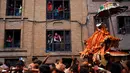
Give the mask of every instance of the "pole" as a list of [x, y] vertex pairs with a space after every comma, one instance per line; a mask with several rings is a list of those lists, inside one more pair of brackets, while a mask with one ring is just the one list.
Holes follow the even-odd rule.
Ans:
[[113, 36], [115, 36], [115, 33], [112, 20], [110, 15], [109, 19], [110, 17], [110, 23], [112, 28]]
[[111, 26], [112, 28], [113, 36], [115, 36], [115, 34], [113, 24], [110, 11], [109, 12], [109, 8], [108, 11], [110, 18], [109, 16]]

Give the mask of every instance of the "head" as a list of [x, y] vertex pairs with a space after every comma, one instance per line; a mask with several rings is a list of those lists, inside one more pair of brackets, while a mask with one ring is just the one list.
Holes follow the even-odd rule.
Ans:
[[56, 66], [53, 62], [53, 64], [49, 65], [50, 69], [52, 70], [56, 68]]
[[48, 3], [50, 4], [52, 2], [49, 1]]
[[62, 5], [58, 6], [61, 7], [62, 7]]
[[104, 56], [107, 61], [110, 61], [111, 56], [109, 52], [104, 55]]
[[100, 23], [99, 23], [95, 26], [99, 29], [105, 28], [106, 30], [106, 27], [104, 23], [102, 22]]
[[89, 73], [88, 69], [84, 67], [80, 67], [80, 73]]
[[40, 73], [51, 73], [50, 68], [48, 65], [45, 65], [43, 64], [39, 66], [39, 69]]
[[9, 35], [9, 38], [11, 38], [11, 35]]
[[33, 61], [38, 60], [38, 58], [34, 56], [32, 58], [32, 62], [35, 62]]
[[58, 35], [56, 32], [55, 35]]
[[55, 67], [53, 70], [52, 68], [52, 73], [59, 73], [59, 72]]
[[120, 67], [119, 63], [114, 62], [113, 64], [112, 62], [111, 70], [110, 68], [111, 73], [121, 73], [121, 65]]
[[77, 58], [74, 58], [74, 64], [79, 64], [79, 60], [78, 62]]
[[42, 64], [42, 61], [40, 60], [35, 60], [34, 63], [40, 65]]
[[23, 60], [20, 60], [15, 64], [21, 66], [25, 66], [25, 64]]
[[24, 66], [25, 66], [25, 65], [24, 61], [20, 60], [16, 63], [17, 70], [22, 71]]
[[81, 63], [81, 67], [86, 67], [87, 68], [89, 63], [86, 61], [85, 61]]
[[62, 63], [62, 59], [56, 59], [56, 61], [55, 61], [57, 64]]
[[58, 59], [57, 58], [55, 62], [58, 64], [60, 60]]

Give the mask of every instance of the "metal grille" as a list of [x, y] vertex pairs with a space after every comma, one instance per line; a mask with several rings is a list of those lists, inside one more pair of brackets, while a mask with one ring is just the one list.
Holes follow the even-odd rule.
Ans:
[[65, 19], [69, 19], [70, 17], [70, 5], [69, 0], [47, 0], [47, 5], [46, 3], [47, 7], [47, 10], [46, 8], [47, 12], [47, 17], [46, 15], [47, 19], [59, 19], [57, 20]]
[[[47, 30], [47, 34], [46, 38], [47, 38], [46, 45], [46, 49], [47, 53], [49, 51], [71, 51], [71, 38], [70, 31], [68, 30]], [[59, 37], [60, 35], [59, 39], [58, 37], [56, 42], [55, 37], [55, 35], [57, 33]], [[61, 40], [60, 41], [60, 39], [61, 39]]]

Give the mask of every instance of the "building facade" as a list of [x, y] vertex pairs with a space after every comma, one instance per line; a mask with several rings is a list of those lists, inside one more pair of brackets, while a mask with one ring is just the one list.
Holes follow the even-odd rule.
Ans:
[[87, 5], [88, 9], [87, 7], [88, 11], [88, 17], [87, 15], [88, 24], [88, 28], [89, 26], [88, 30], [90, 30], [91, 28], [92, 32], [88, 32], [90, 33], [87, 35], [92, 35], [93, 31], [94, 33], [96, 23], [100, 22], [104, 22], [106, 25], [111, 35], [115, 35], [115, 36], [120, 38], [121, 40], [119, 44], [119, 48], [116, 50], [128, 50], [126, 51], [130, 50], [130, 45], [129, 47], [130, 41], [129, 43], [130, 31], [130, 7], [129, 3], [130, 5], [130, 0], [112, 0], [110, 1], [116, 2], [120, 4], [120, 6], [128, 6], [128, 10], [126, 12], [119, 14], [116, 15], [111, 17], [112, 19], [113, 26], [110, 21], [110, 19], [106, 18], [104, 18], [100, 19], [102, 18], [96, 18], [95, 16], [98, 11], [99, 7], [107, 1], [105, 0], [88, 0], [87, 4], [88, 6]]
[[72, 55], [79, 57], [79, 52], [83, 50], [84, 46], [83, 41], [84, 40], [88, 38], [88, 26], [86, 25], [87, 7], [87, 0], [0, 0], [0, 61], [3, 62], [9, 60], [9, 61], [13, 61], [15, 63], [20, 57], [24, 58], [25, 62], [30, 63], [31, 61], [32, 56], [36, 56], [40, 59], [43, 60], [43, 59], [47, 54], [51, 55], [47, 62], [52, 63], [50, 62], [54, 62], [56, 58], [70, 58], [71, 54]]

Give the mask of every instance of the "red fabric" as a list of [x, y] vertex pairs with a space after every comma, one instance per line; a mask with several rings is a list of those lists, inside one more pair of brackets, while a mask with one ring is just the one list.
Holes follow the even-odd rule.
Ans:
[[55, 35], [54, 37], [56, 40], [60, 40], [60, 36], [59, 35]]
[[48, 11], [52, 11], [52, 3], [50, 1], [47, 6], [48, 6]]
[[63, 9], [62, 7], [58, 7], [58, 10], [59, 12], [64, 10]]
[[12, 38], [10, 36], [7, 40], [7, 42], [12, 42]]

